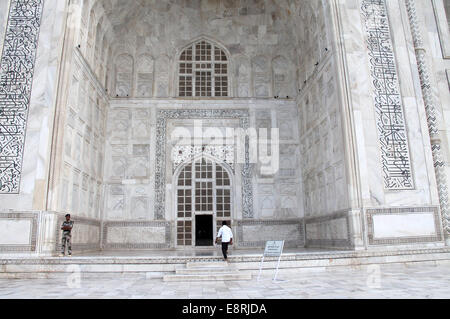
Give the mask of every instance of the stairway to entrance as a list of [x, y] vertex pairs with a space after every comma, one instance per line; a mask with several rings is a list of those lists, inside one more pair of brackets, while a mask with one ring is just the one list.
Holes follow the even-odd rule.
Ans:
[[203, 281], [237, 281], [252, 280], [252, 276], [251, 273], [242, 273], [236, 266], [226, 262], [188, 262], [185, 267], [176, 268], [175, 274], [164, 275], [163, 280], [166, 282], [180, 282]]

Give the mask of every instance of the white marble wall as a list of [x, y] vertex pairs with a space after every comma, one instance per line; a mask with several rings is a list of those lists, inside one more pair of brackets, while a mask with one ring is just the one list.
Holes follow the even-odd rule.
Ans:
[[307, 217], [314, 217], [328, 215], [349, 208], [345, 156], [340, 106], [337, 102], [339, 93], [335, 83], [336, 76], [333, 71], [334, 65], [330, 56], [320, 70], [314, 77], [305, 89], [304, 93], [299, 100], [299, 106], [301, 117], [301, 134], [303, 159], [302, 164], [302, 172], [305, 185], [305, 212]]
[[[79, 29], [69, 46], [72, 50], [79, 42], [81, 54], [73, 53], [67, 69], [60, 69], [66, 1], [46, 0], [37, 56], [24, 157], [23, 176], [20, 195], [0, 196], [0, 210], [45, 210], [51, 147], [61, 161], [55, 184], [56, 204], [51, 208], [61, 213], [69, 212], [83, 219], [77, 239], [82, 247], [94, 247], [99, 242], [101, 234], [99, 222], [154, 221], [156, 124], [157, 110], [166, 108], [225, 109], [237, 108], [249, 110], [252, 128], [280, 128], [280, 170], [274, 174], [262, 174], [256, 169], [253, 176], [254, 218], [262, 221], [307, 219], [306, 237], [318, 243], [336, 244], [363, 242], [361, 219], [368, 224], [364, 211], [368, 208], [439, 206], [426, 118], [406, 11], [403, 1], [387, 1], [393, 43], [407, 128], [414, 182], [413, 190], [386, 191], [383, 185], [373, 97], [373, 90], [360, 0], [312, 1], [187, 1], [182, 5], [161, 1], [148, 1], [149, 7], [139, 2], [89, 1], [82, 9]], [[216, 100], [177, 100], [177, 56], [181, 49], [202, 35], [223, 45], [230, 55], [230, 83], [234, 99]], [[434, 10], [442, 6], [441, 0], [429, 2], [417, 1], [432, 74], [431, 80], [442, 120], [440, 128], [444, 135], [446, 163], [450, 160], [447, 134], [450, 129], [449, 61], [445, 46], [445, 34], [442, 30], [442, 12]], [[52, 146], [53, 124], [59, 70], [67, 72], [69, 79], [62, 89], [69, 96], [63, 105], [64, 123], [57, 131], [63, 143]], [[133, 245], [136, 240], [130, 229], [117, 227], [113, 223], [107, 233], [112, 242], [127, 240]], [[116, 58], [123, 54], [130, 54], [132, 63], [117, 77]], [[162, 244], [162, 226], [153, 235], [142, 231], [146, 243]], [[106, 93], [115, 96], [118, 79], [128, 98], [109, 99]], [[174, 203], [168, 200], [165, 215], [170, 222], [175, 220]], [[377, 219], [376, 234], [402, 232], [385, 227]], [[167, 174], [166, 198], [172, 199], [171, 174]], [[239, 221], [241, 194], [237, 190], [235, 218]], [[0, 13], [0, 42], [3, 37], [6, 13]], [[287, 95], [295, 99], [274, 100], [273, 95]], [[0, 12], [6, 12], [7, 1], [1, 1]], [[425, 227], [416, 235], [431, 234]], [[237, 176], [235, 188], [239, 190], [241, 186]]]
[[[105, 168], [105, 195], [104, 220], [108, 222], [152, 221], [156, 219], [154, 211], [155, 205], [155, 165], [160, 159], [156, 158], [156, 133], [157, 113], [159, 109], [248, 109], [250, 113], [250, 128], [263, 129], [280, 128], [280, 169], [272, 174], [268, 175], [262, 172], [260, 163], [255, 166], [253, 181], [254, 218], [260, 220], [284, 220], [303, 218], [303, 203], [301, 177], [299, 166], [300, 158], [297, 112], [294, 101], [284, 100], [231, 100], [197, 101], [138, 99], [125, 100], [113, 98], [108, 116], [107, 125]], [[187, 120], [168, 120], [166, 134], [167, 141], [166, 150], [166, 205], [165, 220], [176, 221], [175, 188], [174, 171], [177, 167], [173, 164], [170, 138], [175, 128], [183, 127], [193, 133], [195, 119]], [[241, 168], [236, 164], [236, 170], [232, 180], [234, 181], [233, 220], [242, 220], [242, 187]], [[225, 134], [225, 128], [240, 128], [239, 119], [233, 120], [217, 118], [202, 121], [203, 131], [213, 128], [220, 128]], [[108, 238], [116, 238], [114, 234], [115, 228], [111, 226], [108, 230]], [[146, 237], [144, 243], [151, 243], [151, 238]]]
[[[430, 71], [430, 80], [435, 96], [437, 113], [439, 121], [439, 129], [442, 139], [442, 155], [445, 162], [445, 166], [447, 186], [450, 180], [450, 103], [450, 31], [449, 27], [450, 13], [448, 10], [449, 2], [445, 0], [433, 0], [432, 3], [428, 3], [416, 2], [418, 18], [418, 22], [423, 29], [422, 34], [423, 39], [426, 46]], [[443, 8], [447, 5], [447, 11]]]
[[423, 104], [420, 99], [420, 89], [417, 85], [417, 69], [408, 62], [415, 57], [411, 47], [411, 36], [405, 32], [409, 22], [405, 19], [405, 9], [401, 2], [393, 2], [387, 1], [391, 28], [391, 32], [397, 64], [404, 110], [406, 121], [415, 188], [411, 190], [388, 191], [384, 189], [384, 185], [382, 180], [381, 167], [374, 109], [372, 79], [368, 65], [369, 61], [366, 46], [366, 36], [362, 27], [363, 23], [359, 6], [352, 7], [348, 4], [342, 4], [340, 9], [342, 15], [341, 19], [345, 34], [353, 34], [353, 39], [346, 42], [346, 59], [353, 62], [348, 65], [348, 78], [350, 82], [354, 125], [356, 130], [355, 135], [358, 140], [358, 156], [363, 206], [398, 206], [437, 205], [436, 193], [431, 186], [435, 183], [433, 165], [431, 155], [429, 138]]
[[[255, 193], [254, 202], [255, 218], [284, 219], [303, 217], [301, 189], [301, 176], [299, 168], [300, 159], [297, 112], [293, 101], [267, 101], [230, 100], [209, 102], [205, 101], [177, 101], [129, 100], [125, 103], [120, 99], [114, 99], [108, 118], [106, 153], [105, 181], [108, 185], [106, 191], [105, 220], [153, 220], [154, 176], [155, 159], [156, 120], [157, 109], [230, 109], [237, 108], [250, 110], [250, 126], [257, 129], [264, 128], [280, 128], [280, 170], [270, 175], [262, 174], [258, 164], [253, 178]], [[209, 127], [236, 128], [240, 127], [239, 121], [233, 120], [213, 119], [203, 122], [204, 130]], [[171, 157], [171, 147], [167, 146], [167, 164], [166, 180], [168, 190], [173, 189], [172, 181], [174, 172]], [[194, 120], [169, 121], [166, 134], [168, 138], [176, 127], [193, 128]], [[175, 213], [171, 210], [171, 201], [167, 201], [167, 215], [170, 220], [174, 220]], [[234, 177], [238, 182], [235, 186], [236, 191], [240, 193], [241, 187], [239, 173]], [[238, 197], [236, 195], [237, 211], [240, 211]], [[172, 198], [171, 191], [167, 193], [167, 198]], [[142, 204], [137, 203], [138, 199]]]
[[[337, 66], [338, 47], [334, 42], [333, 18], [329, 2], [323, 1], [309, 1], [295, 4], [293, 19], [298, 46], [301, 50], [298, 67], [298, 83], [299, 93], [297, 99], [300, 125], [300, 153], [302, 158], [301, 163], [306, 230], [306, 244], [310, 246], [338, 246], [349, 245], [346, 217], [336, 214], [349, 209], [350, 205], [349, 182], [346, 162], [347, 158], [343, 122], [343, 105], [340, 99], [340, 87], [338, 83], [340, 79]], [[338, 222], [343, 227], [335, 227]]]
[[[344, 59], [348, 61], [346, 79], [348, 83], [347, 92], [351, 105], [351, 122], [356, 140], [357, 172], [356, 180], [360, 186], [360, 200], [362, 207], [427, 207], [439, 205], [429, 136], [426, 116], [423, 104], [418, 73], [406, 9], [403, 1], [386, 1], [394, 53], [396, 61], [407, 131], [414, 185], [414, 189], [393, 191], [384, 189], [382, 177], [382, 168], [380, 158], [380, 145], [378, 141], [373, 95], [372, 76], [370, 72], [365, 30], [363, 18], [361, 12], [361, 1], [340, 1], [338, 8], [339, 20], [342, 26], [343, 34], [352, 36], [343, 38], [345, 47]], [[428, 7], [424, 12], [429, 12], [431, 8], [431, 3], [422, 8]], [[425, 2], [415, 1], [423, 6]]]
[[151, 131], [154, 131], [152, 123], [154, 117], [153, 110], [146, 108], [132, 108], [126, 106], [111, 109], [108, 115], [106, 140], [105, 167], [105, 220], [153, 220], [153, 190], [154, 186], [152, 182], [153, 178], [154, 162], [150, 160], [150, 155], [154, 150], [151, 138]]
[[103, 173], [105, 144], [107, 108], [109, 104], [103, 89], [77, 50], [74, 55], [74, 59], [69, 88], [69, 95], [65, 112], [64, 136], [62, 157], [63, 163], [61, 178], [58, 189], [59, 199], [58, 211], [70, 213], [83, 217], [97, 219], [101, 219], [103, 198]]

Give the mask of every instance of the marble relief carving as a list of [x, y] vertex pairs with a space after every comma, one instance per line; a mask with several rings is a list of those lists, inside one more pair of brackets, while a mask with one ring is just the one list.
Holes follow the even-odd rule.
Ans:
[[251, 67], [249, 58], [245, 56], [240, 56], [235, 59], [236, 71], [235, 76], [237, 84], [236, 91], [238, 97], [250, 97], [250, 87], [249, 85], [251, 77]]
[[174, 169], [174, 173], [178, 167], [187, 161], [192, 160], [197, 156], [201, 154], [209, 155], [227, 164], [234, 170], [234, 145], [211, 145], [203, 147], [199, 146], [188, 146], [178, 145], [172, 148], [173, 171]]
[[170, 61], [168, 57], [166, 56], [162, 56], [157, 59], [156, 63], [155, 72], [156, 97], [168, 97], [169, 95], [169, 78], [168, 74], [170, 73], [169, 69]]
[[362, 5], [362, 14], [364, 19], [367, 35], [367, 41], [369, 52], [371, 72], [375, 89], [375, 104], [379, 141], [381, 149], [381, 157], [384, 181], [384, 185], [387, 190], [414, 189], [414, 185], [412, 175], [407, 135], [397, 72], [385, 0], [363, 0]]
[[154, 63], [152, 57], [148, 55], [144, 54], [138, 58], [137, 65], [137, 77], [136, 82], [137, 80], [136, 89], [137, 89], [136, 96], [139, 97], [152, 97], [153, 87], [153, 83]]
[[116, 97], [127, 97], [131, 96], [132, 88], [133, 60], [132, 56], [124, 54], [117, 58], [116, 65]]
[[271, 84], [270, 81], [271, 76], [270, 75], [270, 71], [269, 62], [267, 58], [263, 56], [258, 56], [252, 59], [253, 82], [254, 96], [259, 97], [267, 97], [270, 95], [269, 88]]
[[[167, 139], [166, 134], [167, 124], [167, 120], [172, 119], [240, 119], [240, 125], [242, 129], [248, 129], [250, 124], [249, 112], [245, 110], [159, 110], [156, 130], [157, 134], [156, 149], [155, 187], [156, 198], [155, 203], [155, 218], [159, 220], [164, 220], [165, 216], [165, 202], [166, 180], [166, 145]], [[250, 164], [249, 143], [249, 139], [247, 136], [245, 150], [245, 162], [242, 169], [243, 214], [244, 218], [253, 218], [253, 191], [252, 180], [253, 164]]]
[[282, 98], [288, 97], [292, 97], [296, 94], [294, 85], [295, 81], [292, 71], [294, 68], [291, 64], [284, 56], [279, 56], [272, 60], [273, 76], [273, 84], [274, 90], [273, 95]]
[[43, 0], [11, 0], [9, 15], [0, 69], [0, 194], [19, 194], [20, 181], [22, 172], [22, 162], [29, 106], [30, 106], [31, 91], [40, 26], [43, 7]]

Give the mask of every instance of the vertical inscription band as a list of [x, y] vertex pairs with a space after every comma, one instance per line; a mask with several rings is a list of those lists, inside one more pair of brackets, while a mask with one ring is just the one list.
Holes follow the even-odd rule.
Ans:
[[11, 0], [8, 20], [0, 66], [0, 194], [15, 194], [19, 193], [27, 120], [30, 103], [33, 75], [44, 0]]
[[362, 0], [362, 14], [366, 29], [371, 71], [375, 92], [375, 103], [378, 137], [381, 149], [381, 158], [385, 190], [391, 190], [414, 189], [411, 167], [408, 142], [403, 109], [396, 66], [386, 5], [385, 0]]

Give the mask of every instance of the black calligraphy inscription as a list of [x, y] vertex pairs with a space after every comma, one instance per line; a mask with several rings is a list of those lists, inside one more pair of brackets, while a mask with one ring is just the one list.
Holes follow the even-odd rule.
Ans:
[[362, 11], [366, 27], [370, 60], [371, 72], [375, 89], [375, 101], [378, 135], [381, 148], [382, 165], [385, 189], [391, 190], [410, 189], [414, 188], [412, 176], [407, 135], [397, 72], [385, 0], [362, 0]]
[[26, 127], [31, 95], [31, 91], [38, 40], [43, 7], [43, 0], [11, 0], [9, 15], [0, 65], [0, 194], [18, 194], [21, 176]]

